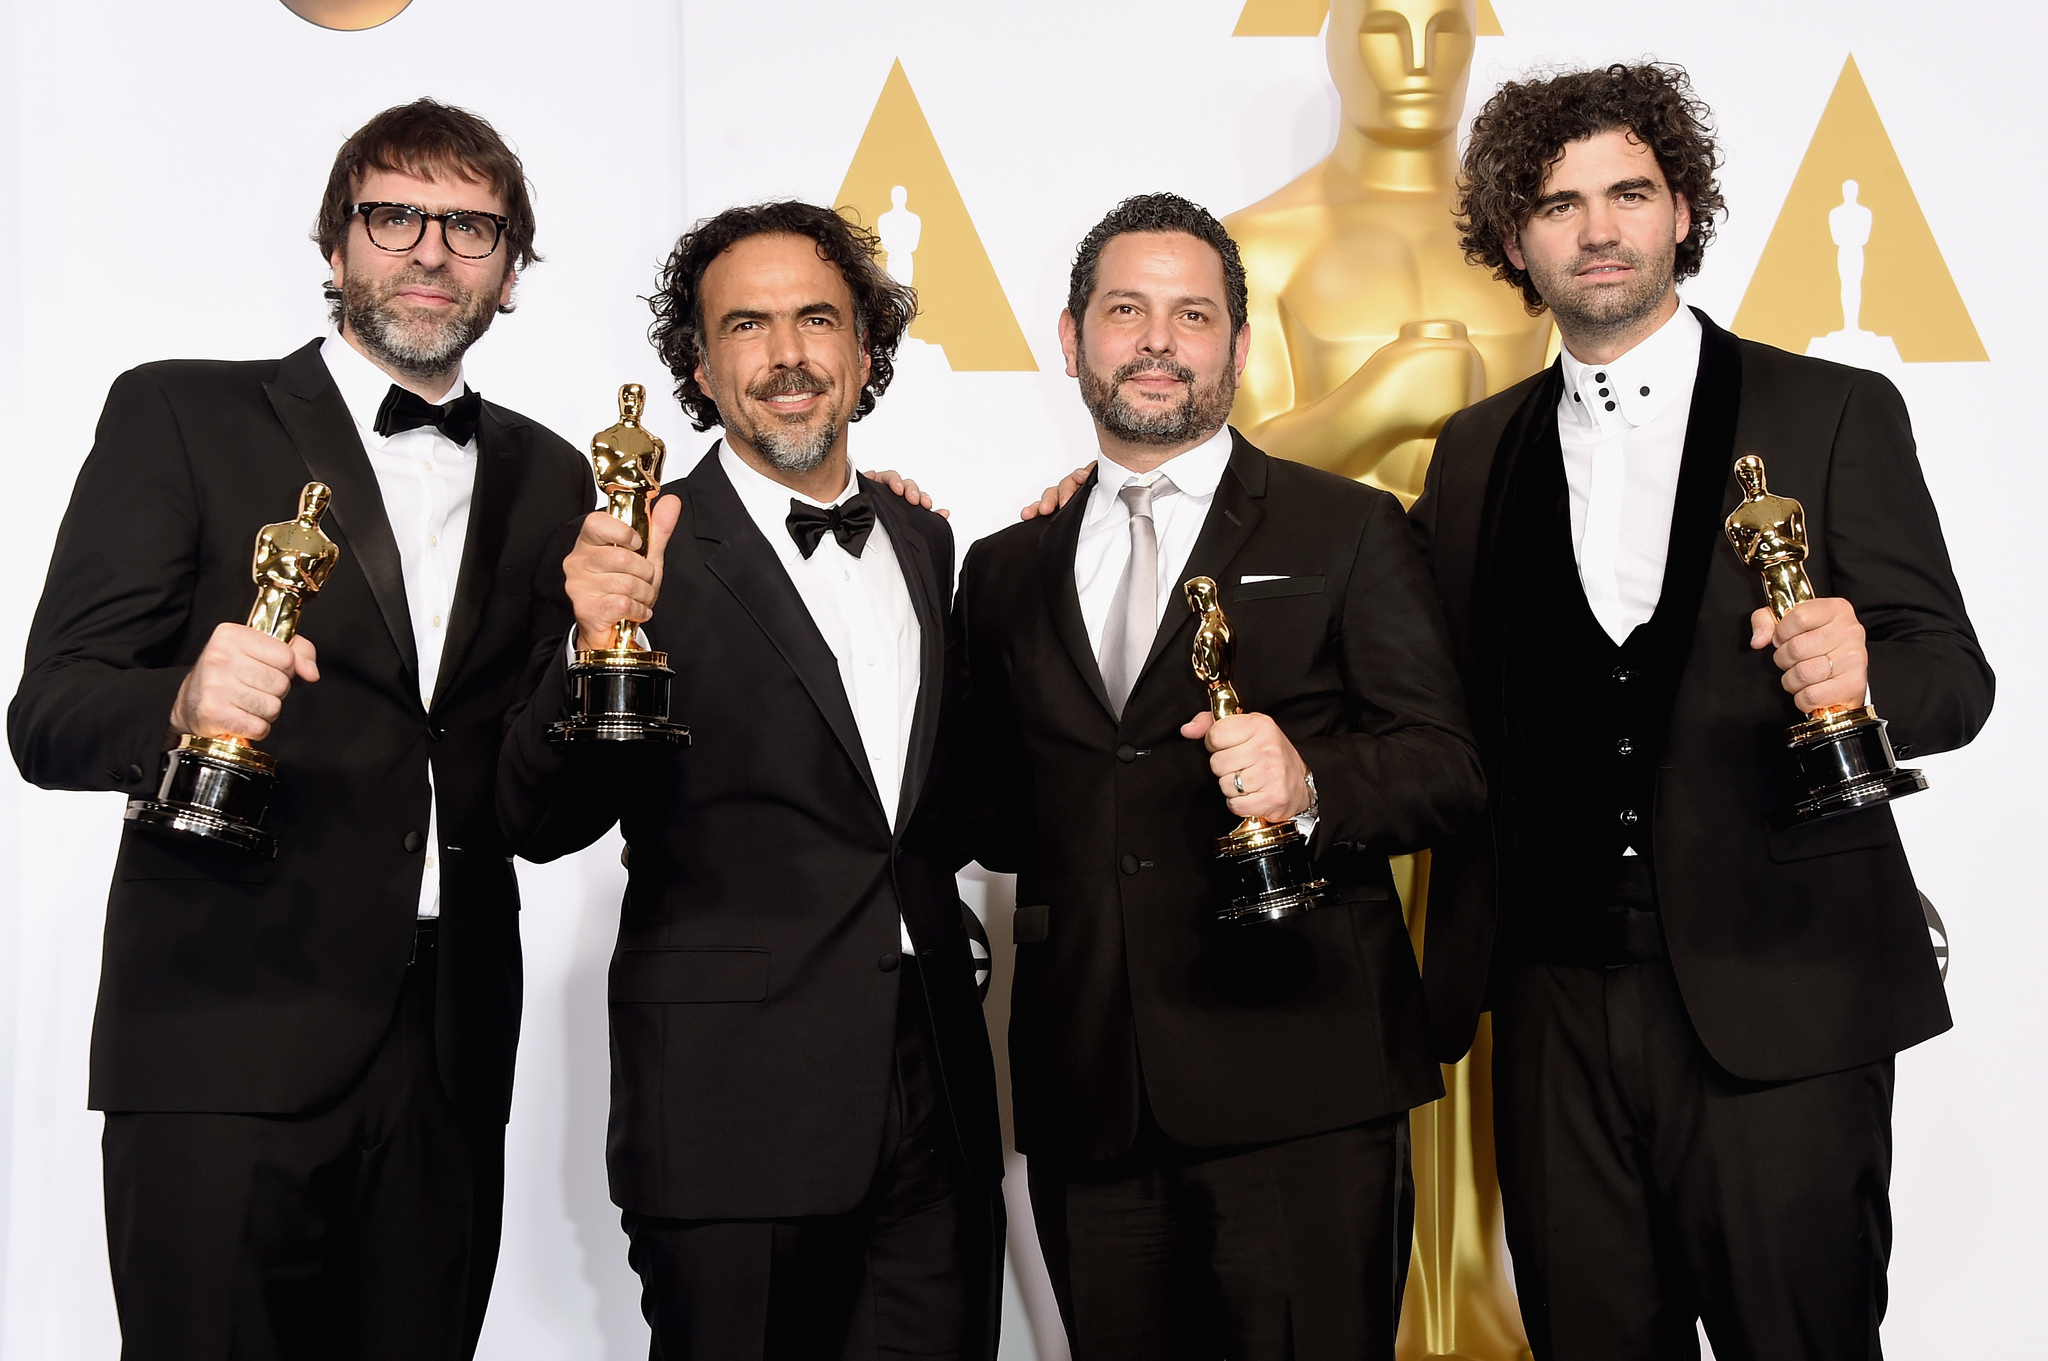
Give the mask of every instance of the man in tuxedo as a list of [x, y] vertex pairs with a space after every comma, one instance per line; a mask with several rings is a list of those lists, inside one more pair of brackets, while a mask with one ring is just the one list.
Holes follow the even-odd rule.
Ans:
[[[1424, 966], [1441, 1060], [1458, 1058], [1489, 998], [1495, 1039], [1496, 1140], [1517, 1286], [1535, 1355], [1583, 1361], [1696, 1355], [1696, 1318], [1721, 1356], [1875, 1358], [1885, 1301], [1893, 1055], [1950, 1026], [1937, 964], [1891, 811], [1881, 805], [1779, 830], [1768, 817], [1790, 792], [1784, 734], [1799, 710], [1874, 702], [1896, 743], [1923, 755], [1969, 742], [1992, 706], [1993, 680], [1965, 612], [1898, 392], [1884, 378], [1737, 339], [1679, 301], [1674, 284], [1697, 270], [1721, 204], [1706, 113], [1680, 68], [1644, 63], [1503, 86], [1475, 120], [1460, 184], [1467, 254], [1557, 318], [1564, 352], [1548, 370], [1457, 415], [1443, 429], [1414, 518], [1445, 608], [1486, 766], [1492, 816], [1435, 855]], [[1758, 575], [1731, 552], [1722, 523], [1742, 495], [1732, 465], [1744, 453], [1762, 457], [1773, 490], [1804, 502], [1815, 597], [1774, 620]]]
[[[1407, 1112], [1443, 1091], [1427, 1042], [1421, 983], [1386, 858], [1437, 841], [1481, 807], [1484, 794], [1441, 619], [1397, 501], [1387, 493], [1261, 453], [1225, 424], [1249, 342], [1244, 274], [1235, 245], [1209, 212], [1172, 194], [1149, 194], [1120, 204], [1081, 242], [1060, 324], [1063, 349], [1098, 433], [1098, 468], [1066, 506], [977, 542], [965, 561], [957, 610], [970, 664], [970, 848], [985, 867], [1019, 873], [1011, 1057], [1018, 1148], [1028, 1154], [1033, 1211], [1077, 1358], [1391, 1358], [1410, 1244]], [[1328, 895], [1316, 911], [1264, 925], [1219, 925], [1214, 839], [1248, 815], [1300, 826]], [[1236, 685], [1249, 712], [1213, 721], [1190, 661], [1196, 626], [1181, 585], [1197, 575], [1215, 579], [1236, 638]]]
[[[59, 533], [8, 729], [23, 776], [44, 787], [153, 795], [165, 751], [183, 733], [261, 740], [280, 772], [263, 825], [279, 839], [275, 860], [240, 861], [212, 848], [124, 829], [109, 898], [89, 1102], [105, 1113], [105, 1195], [113, 1283], [127, 1358], [468, 1357], [474, 1350], [498, 1250], [503, 1154], [521, 1000], [517, 889], [492, 798], [502, 720], [531, 647], [529, 602], [537, 577], [560, 576], [542, 547], [594, 499], [587, 464], [545, 428], [466, 389], [461, 357], [511, 300], [517, 271], [533, 263], [533, 216], [521, 163], [483, 119], [427, 99], [378, 114], [340, 148], [320, 211], [316, 239], [330, 266], [334, 332], [277, 361], [150, 363], [116, 380]], [[324, 525], [341, 556], [290, 645], [249, 628], [251, 543], [259, 526], [288, 518], [309, 479], [333, 490]]]
[[[948, 617], [954, 549], [946, 521], [852, 473], [846, 430], [881, 398], [916, 299], [878, 266], [875, 239], [827, 208], [787, 202], [731, 209], [700, 223], [675, 246], [656, 296], [654, 339], [699, 430], [721, 424], [725, 437], [656, 502], [645, 543], [622, 521], [593, 513], [563, 545], [563, 571], [541, 605], [553, 622], [506, 735], [500, 785], [501, 820], [522, 854], [543, 861], [589, 844], [617, 822], [628, 844], [629, 884], [608, 988], [614, 1070], [608, 1165], [658, 1358], [993, 1357], [1002, 1277], [1001, 1157], [992, 1064], [954, 872], [955, 819], [941, 792], [952, 755], [958, 648]], [[571, 649], [605, 646], [619, 620], [638, 624], [675, 669], [674, 714], [693, 734], [688, 749], [590, 751], [551, 745], [547, 727], [569, 713]]]

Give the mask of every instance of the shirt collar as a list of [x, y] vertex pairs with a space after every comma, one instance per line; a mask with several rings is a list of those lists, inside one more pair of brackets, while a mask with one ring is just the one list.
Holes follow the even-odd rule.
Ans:
[[[380, 409], [394, 382], [391, 377], [334, 331], [322, 340], [321, 353], [355, 423], [364, 432], [373, 430]], [[442, 404], [466, 390], [464, 370], [459, 366], [449, 387], [433, 404]]]
[[[728, 441], [721, 440], [719, 444], [720, 465], [752, 518], [768, 533], [770, 528], [785, 525], [792, 500], [823, 508], [840, 504], [858, 492], [858, 484], [849, 459], [847, 483], [840, 493], [829, 501], [820, 501], [798, 492], [756, 470], [735, 452]], [[769, 533], [772, 542], [777, 535]], [[789, 540], [785, 532], [781, 540]]]
[[1161, 474], [1169, 476], [1180, 493], [1189, 497], [1208, 498], [1215, 493], [1234, 447], [1233, 431], [1227, 423], [1206, 441], [1171, 458], [1148, 474], [1130, 471], [1105, 453], [1100, 456], [1095, 494], [1090, 499], [1085, 522], [1096, 522], [1108, 515], [1111, 507], [1121, 504], [1116, 492], [1133, 482], [1146, 482]]
[[1697, 372], [1703, 330], [1697, 318], [1682, 301], [1673, 316], [1657, 330], [1615, 360], [1603, 365], [1588, 365], [1578, 360], [1567, 347], [1561, 352], [1565, 390], [1561, 405], [1583, 424], [1612, 429], [1640, 427], [1662, 415], [1681, 392], [1689, 391]]

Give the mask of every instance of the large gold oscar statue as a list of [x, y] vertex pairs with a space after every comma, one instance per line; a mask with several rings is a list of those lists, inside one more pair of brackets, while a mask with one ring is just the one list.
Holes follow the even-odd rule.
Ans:
[[[1436, 434], [1452, 413], [1535, 372], [1554, 353], [1551, 320], [1528, 316], [1516, 292], [1464, 261], [1453, 222], [1457, 138], [1474, 46], [1474, 0], [1334, 0], [1326, 27], [1328, 63], [1343, 106], [1337, 145], [1328, 157], [1278, 192], [1225, 220], [1243, 253], [1249, 278], [1252, 350], [1233, 412], [1233, 424], [1267, 452], [1334, 470], [1390, 491], [1408, 505], [1419, 495]], [[1530, 1356], [1504, 1261], [1491, 1117], [1491, 1033], [1484, 1018], [1472, 1053], [1444, 1073], [1447, 1096], [1413, 1114], [1417, 1239], [1397, 1349], [1401, 1361], [1441, 1358], [1510, 1361]], [[1418, 953], [1426, 910], [1427, 854], [1394, 862]]]

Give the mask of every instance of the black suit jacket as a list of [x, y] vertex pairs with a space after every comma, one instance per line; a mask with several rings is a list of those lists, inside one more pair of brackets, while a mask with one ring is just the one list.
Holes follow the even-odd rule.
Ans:
[[692, 745], [664, 752], [565, 750], [549, 745], [545, 728], [567, 712], [566, 645], [573, 619], [557, 573], [546, 603], [558, 627], [533, 661], [527, 702], [508, 720], [500, 788], [501, 819], [523, 856], [543, 861], [589, 844], [617, 821], [629, 845], [629, 881], [608, 988], [614, 1074], [608, 1164], [614, 1201], [631, 1212], [684, 1219], [839, 1214], [863, 1199], [879, 1163], [893, 1072], [901, 914], [916, 944], [947, 1099], [968, 1166], [991, 1180], [1002, 1175], [992, 1064], [953, 870], [951, 816], [938, 792], [950, 753], [958, 653], [947, 615], [954, 554], [947, 522], [863, 481], [896, 551], [922, 632], [922, 680], [895, 827], [887, 824], [835, 659], [783, 567], [724, 474], [714, 447], [688, 477], [670, 487], [683, 502], [648, 635], [675, 671], [673, 717], [691, 727]]
[[[968, 648], [973, 735], [971, 851], [986, 867], [1019, 873], [1011, 1064], [1019, 1149], [1067, 1159], [1111, 1158], [1132, 1146], [1146, 1100], [1164, 1134], [1185, 1145], [1216, 1147], [1282, 1139], [1346, 1126], [1424, 1103], [1442, 1093], [1440, 1074], [1427, 1049], [1420, 982], [1386, 857], [1429, 845], [1482, 806], [1482, 784], [1441, 619], [1397, 501], [1383, 492], [1263, 454], [1240, 436], [1182, 576], [1216, 579], [1236, 636], [1237, 686], [1248, 709], [1274, 717], [1317, 777], [1322, 809], [1311, 850], [1332, 888], [1328, 906], [1276, 925], [1214, 926], [1213, 840], [1233, 826], [1202, 747], [1177, 731], [1208, 702], [1190, 662], [1196, 619], [1185, 607], [1169, 607], [1121, 720], [1111, 710], [1080, 611], [1072, 565], [1088, 489], [1054, 515], [1013, 526], [976, 544], [965, 560], [958, 609]], [[1243, 584], [1245, 573], [1284, 579]]]
[[[1812, 549], [1805, 565], [1818, 595], [1849, 598], [1867, 630], [1872, 699], [1895, 743], [1922, 755], [1961, 746], [1975, 735], [1990, 711], [1994, 683], [1965, 611], [1918, 463], [1904, 401], [1886, 378], [1737, 339], [1700, 313], [1704, 336], [1672, 524], [1666, 587], [1697, 598], [1697, 614], [1656, 779], [1652, 864], [1670, 958], [1695, 1028], [1715, 1061], [1740, 1078], [1791, 1079], [1872, 1062], [1946, 1029], [1951, 1022], [1918, 896], [1890, 811], [1882, 806], [1776, 832], [1765, 815], [1785, 798], [1784, 731], [1798, 719], [1769, 650], [1751, 651], [1748, 618], [1765, 600], [1759, 576], [1736, 559], [1721, 526], [1741, 495], [1732, 463], [1749, 452], [1764, 459], [1772, 491], [1802, 501]], [[1499, 502], [1514, 463], [1556, 419], [1562, 365], [1454, 415], [1441, 434], [1413, 520], [1430, 561], [1472, 705], [1496, 811], [1501, 803], [1502, 679], [1488, 582], [1507, 566], [1492, 557]], [[1497, 923], [1495, 825], [1483, 822], [1435, 853], [1424, 966], [1441, 1059], [1452, 1062], [1469, 1045], [1483, 1001]]]
[[374, 473], [315, 341], [281, 361], [151, 363], [116, 380], [59, 533], [8, 726], [23, 777], [46, 788], [154, 793], [177, 690], [217, 623], [246, 619], [254, 593], [249, 567], [257, 528], [293, 515], [302, 485], [317, 478], [334, 491], [323, 526], [342, 551], [326, 587], [305, 606], [302, 631], [317, 647], [322, 679], [294, 686], [263, 748], [278, 757], [279, 778], [264, 824], [280, 838], [277, 860], [253, 865], [124, 830], [109, 902], [89, 1101], [101, 1110], [295, 1113], [331, 1100], [358, 1074], [389, 1024], [409, 958], [428, 828], [430, 770], [440, 801], [442, 934], [436, 1050], [446, 1090], [471, 1115], [502, 1120], [508, 1112], [521, 997], [516, 883], [494, 815], [493, 785], [503, 716], [532, 643], [529, 603], [543, 548], [558, 527], [595, 499], [588, 467], [561, 439], [512, 411], [484, 403], [464, 557], [432, 706], [423, 707], [398, 551]]

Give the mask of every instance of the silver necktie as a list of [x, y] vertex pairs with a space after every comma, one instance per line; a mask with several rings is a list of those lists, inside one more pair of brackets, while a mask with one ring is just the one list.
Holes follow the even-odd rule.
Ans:
[[1158, 626], [1158, 541], [1153, 516], [1154, 501], [1178, 490], [1169, 478], [1161, 474], [1150, 483], [1126, 485], [1117, 493], [1130, 515], [1130, 556], [1113, 598], [1103, 636], [1101, 663], [1105, 685], [1114, 710], [1119, 717], [1142, 669]]

